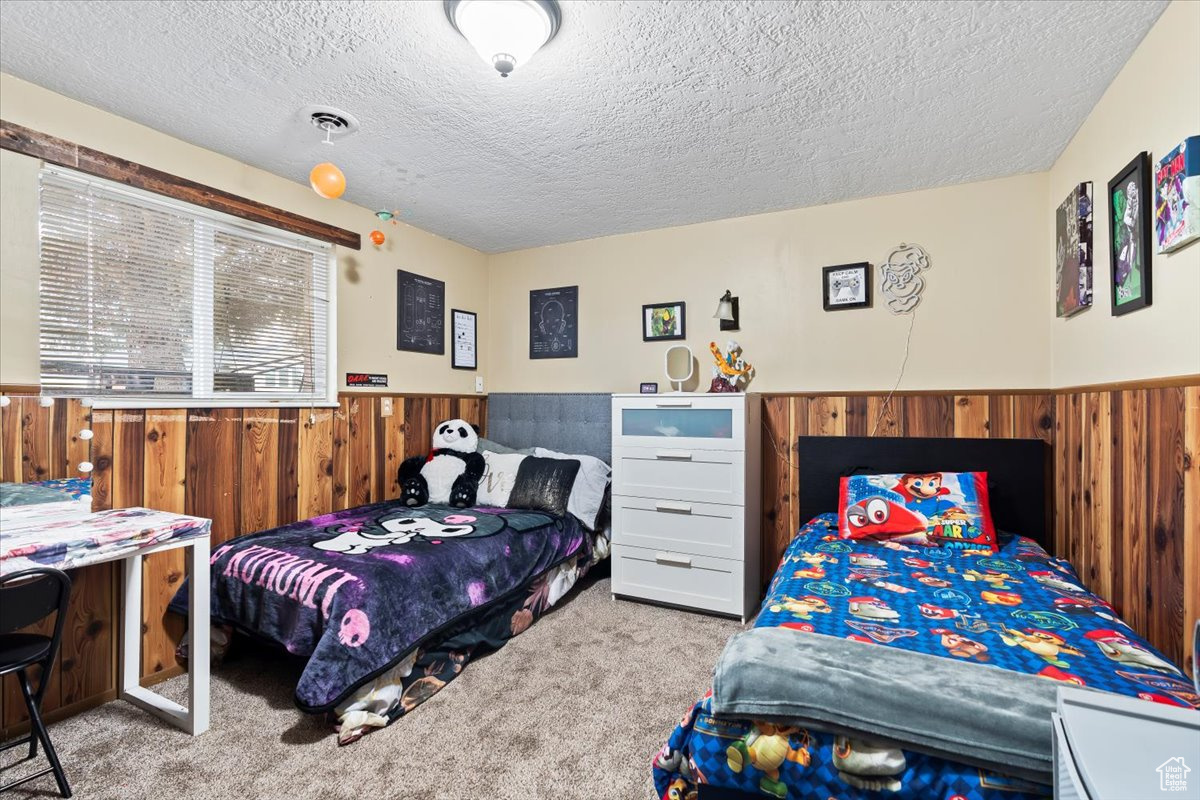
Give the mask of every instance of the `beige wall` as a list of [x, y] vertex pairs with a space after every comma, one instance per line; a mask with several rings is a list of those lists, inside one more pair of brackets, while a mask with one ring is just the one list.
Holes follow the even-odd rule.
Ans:
[[[322, 200], [307, 187], [83, 104], [5, 74], [0, 74], [0, 118], [363, 234], [364, 246], [359, 252], [338, 247], [338, 385], [347, 371], [389, 373], [389, 387], [402, 391], [473, 393], [475, 372], [451, 370], [449, 352], [441, 357], [396, 351], [396, 269], [403, 268], [446, 281], [447, 306], [480, 312], [480, 325], [485, 318], [488, 276], [486, 255], [407, 225], [387, 226], [388, 242], [380, 249], [370, 244], [365, 235], [378, 224], [371, 210], [347, 202]], [[0, 159], [0, 383], [37, 383], [37, 160], [3, 151]], [[486, 369], [486, 351], [480, 351], [481, 369]]]
[[[900, 241], [922, 244], [932, 257], [925, 295], [916, 316], [903, 389], [1044, 387], [1049, 384], [1048, 317], [1053, 315], [1053, 271], [1044, 269], [1048, 230], [1044, 225], [1045, 174], [1037, 174], [599, 239], [492, 256], [489, 330], [491, 391], [636, 391], [640, 381], [657, 381], [666, 389], [662, 360], [667, 344], [641, 341], [641, 304], [682, 300], [687, 303], [687, 343], [698, 357], [705, 389], [710, 377], [709, 341], [726, 342], [711, 314], [725, 287], [741, 298], [742, 330], [734, 335], [759, 373], [752, 387], [762, 391], [811, 390], [886, 390], [896, 381], [910, 318], [891, 314], [877, 294], [872, 309], [824, 312], [821, 297], [821, 267], [866, 260], [877, 266]], [[529, 289], [578, 284], [580, 288], [580, 358], [532, 361], [527, 358]]]
[[[1093, 307], [1071, 318], [1051, 321], [1054, 385], [1063, 386], [1200, 373], [1200, 243], [1194, 243], [1174, 253], [1152, 256], [1152, 306], [1120, 317], [1111, 316], [1108, 181], [1139, 152], [1149, 150], [1153, 163], [1187, 136], [1200, 134], [1200, 99], [1196, 89], [1200, 76], [1200, 2], [1175, 1], [1165, 12], [1133, 54], [1050, 171], [1045, 212], [1047, 221], [1075, 183], [1090, 180], [1097, 200], [1094, 213], [1095, 291]], [[1043, 261], [1053, 270], [1052, 255], [1048, 250]]]

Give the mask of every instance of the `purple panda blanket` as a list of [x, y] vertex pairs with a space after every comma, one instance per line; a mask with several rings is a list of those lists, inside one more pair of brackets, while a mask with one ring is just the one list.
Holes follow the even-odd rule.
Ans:
[[[299, 709], [312, 713], [330, 710], [354, 691], [451, 626], [482, 615], [490, 605], [520, 591], [543, 572], [591, 547], [588, 538], [573, 517], [560, 518], [537, 512], [489, 508], [460, 509], [431, 505], [412, 509], [393, 501], [341, 511], [231, 540], [215, 549], [211, 557], [211, 619], [275, 643], [308, 660], [295, 692]], [[172, 602], [171, 609], [186, 613], [187, 589], [182, 587]]]

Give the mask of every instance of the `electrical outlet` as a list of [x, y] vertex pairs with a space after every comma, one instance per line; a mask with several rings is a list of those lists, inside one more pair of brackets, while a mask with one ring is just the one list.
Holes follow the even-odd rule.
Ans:
[[483, 393], [484, 389], [484, 380], [482, 376], [477, 376], [475, 380], [475, 389], [476, 393]]
[[381, 417], [389, 417], [393, 415], [393, 399], [390, 397], [383, 397], [381, 400], [381, 404], [380, 413]]

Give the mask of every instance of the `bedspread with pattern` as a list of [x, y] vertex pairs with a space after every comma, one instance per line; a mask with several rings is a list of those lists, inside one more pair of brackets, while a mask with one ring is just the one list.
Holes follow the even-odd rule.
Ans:
[[[231, 540], [214, 549], [211, 558], [211, 614], [215, 624], [226, 624], [309, 659], [295, 691], [298, 708], [311, 713], [330, 711], [360, 687], [403, 661], [424, 644], [526, 592], [533, 579], [576, 556], [590, 557], [591, 543], [573, 517], [561, 518], [538, 512], [478, 507], [463, 509], [434, 505], [410, 508], [395, 500], [329, 514]], [[180, 613], [186, 612], [186, 585], [176, 595], [170, 607]]]
[[[1072, 566], [1025, 537], [1002, 536], [999, 553], [838, 539], [836, 514], [824, 514], [807, 523], [789, 545], [754, 624], [836, 636], [988, 665], [1177, 706], [1200, 708], [1200, 697], [1180, 670], [1122, 622], [1108, 603], [1084, 589]], [[803, 727], [714, 717], [711, 692], [691, 708], [653, 761], [654, 782], [659, 795], [670, 800], [691, 800], [700, 784], [710, 784], [761, 796], [784, 798], [942, 798], [946, 800], [987, 800], [1050, 796], [1050, 789], [932, 756]]]

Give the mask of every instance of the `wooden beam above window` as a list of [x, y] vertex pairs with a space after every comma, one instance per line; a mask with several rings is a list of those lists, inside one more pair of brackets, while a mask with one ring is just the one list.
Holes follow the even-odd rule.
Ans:
[[86, 147], [0, 119], [0, 148], [37, 158], [43, 161], [238, 217], [355, 250], [362, 248], [360, 234], [299, 215]]

